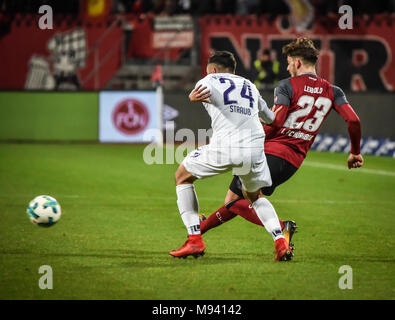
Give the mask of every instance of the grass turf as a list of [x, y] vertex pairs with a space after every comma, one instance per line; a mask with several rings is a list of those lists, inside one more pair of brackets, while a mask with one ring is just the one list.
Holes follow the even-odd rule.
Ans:
[[[178, 213], [173, 175], [177, 165], [146, 165], [142, 157], [144, 146], [85, 144], [0, 144], [0, 299], [221, 299], [395, 299], [394, 211], [395, 159], [366, 156], [366, 167], [356, 170], [345, 170], [347, 155], [311, 151], [301, 169], [270, 198], [280, 218], [296, 220], [300, 230], [294, 238], [296, 248], [294, 260], [289, 263], [273, 262], [273, 243], [271, 237], [265, 230], [238, 217], [214, 230], [208, 231], [204, 236], [207, 247], [205, 256], [201, 258], [175, 259], [168, 255], [169, 251], [178, 247], [186, 240], [186, 231]], [[62, 219], [52, 228], [40, 228], [30, 223], [25, 212], [28, 201], [40, 194], [48, 194], [57, 198], [62, 207]], [[196, 182], [201, 212], [210, 213], [222, 205], [231, 177], [230, 173]], [[41, 290], [37, 284], [42, 275], [37, 272], [41, 265], [50, 265], [53, 270], [53, 290]], [[341, 275], [337, 272], [342, 265], [351, 265], [353, 273], [353, 290], [341, 290], [338, 285]]]

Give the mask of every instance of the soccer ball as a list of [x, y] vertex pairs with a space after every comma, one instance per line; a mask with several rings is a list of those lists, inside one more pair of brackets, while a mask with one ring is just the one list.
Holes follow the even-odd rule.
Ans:
[[28, 216], [31, 222], [39, 226], [48, 227], [53, 225], [60, 219], [61, 215], [61, 208], [59, 204], [56, 199], [50, 196], [46, 195], [41, 195], [34, 198], [29, 204], [26, 210]]

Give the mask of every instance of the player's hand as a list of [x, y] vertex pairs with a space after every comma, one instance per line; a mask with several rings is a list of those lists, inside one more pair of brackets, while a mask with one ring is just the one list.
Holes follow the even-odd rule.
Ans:
[[283, 106], [274, 105], [271, 109], [271, 110], [274, 114], [274, 118], [272, 122], [270, 123], [264, 123], [263, 119], [261, 118], [259, 118], [263, 126], [265, 124], [270, 125], [274, 123], [278, 113], [282, 110]]
[[270, 123], [266, 123], [260, 116], [259, 119], [261, 123], [263, 127], [265, 125], [269, 125], [273, 124], [276, 118], [278, 113], [280, 112], [283, 107], [284, 106], [279, 106], [275, 105], [270, 109], [274, 114], [274, 118], [272, 122]]
[[355, 155], [350, 153], [350, 154], [347, 161], [348, 163], [348, 167], [349, 169], [362, 167], [364, 163], [364, 162], [363, 158], [361, 154]]
[[[283, 106], [274, 105], [271, 110], [272, 110], [273, 114], [274, 112], [275, 117], [274, 119], [276, 118], [278, 113], [282, 110]], [[274, 120], [273, 121], [274, 123]]]
[[203, 102], [210, 103], [212, 102], [208, 99], [211, 95], [209, 90], [205, 90], [208, 88], [206, 87], [202, 87], [201, 83], [199, 86], [193, 89], [189, 95], [189, 98], [191, 102]]

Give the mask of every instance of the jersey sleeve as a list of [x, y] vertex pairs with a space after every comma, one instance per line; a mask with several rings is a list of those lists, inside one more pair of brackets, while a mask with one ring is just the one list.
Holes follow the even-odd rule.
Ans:
[[345, 95], [343, 91], [339, 87], [333, 86], [334, 106], [335, 111], [337, 111], [342, 118], [347, 122], [347, 127], [350, 138], [351, 146], [351, 154], [360, 154], [361, 126], [359, 118], [347, 100]]
[[262, 97], [257, 88], [256, 85], [250, 82], [249, 81], [251, 87], [253, 87], [256, 94], [258, 98], [258, 109], [261, 113], [262, 118], [265, 124], [270, 124], [273, 122], [274, 118], [275, 117], [273, 112], [269, 109], [266, 102]]
[[267, 124], [271, 124], [273, 121], [275, 117], [274, 113], [269, 109], [264, 99], [259, 95], [258, 96], [258, 107], [259, 109], [262, 113], [262, 117], [263, 121]]
[[347, 103], [348, 105], [348, 102], [344, 93], [341, 88], [340, 88], [336, 86], [332, 86], [333, 91], [334, 101], [335, 105], [340, 106]]
[[[271, 125], [271, 129], [267, 128], [267, 131], [271, 130], [275, 130], [275, 128], [281, 127], [285, 121], [288, 114], [288, 108], [291, 106], [291, 102], [293, 93], [293, 89], [291, 83], [288, 78], [280, 81], [274, 91], [274, 106], [283, 108], [277, 113], [275, 120]], [[266, 133], [266, 128], [265, 131]]]
[[[195, 85], [194, 89], [196, 89], [200, 84], [202, 87], [206, 87], [206, 90], [209, 90], [211, 97], [209, 98], [211, 102], [214, 102], [212, 101], [216, 99], [215, 98], [213, 94], [213, 88], [211, 80], [209, 77], [210, 76], [207, 76], [197, 82]], [[206, 102], [202, 102], [204, 106], [206, 103]], [[214, 103], [211, 104], [215, 105], [214, 104]]]
[[278, 85], [274, 90], [274, 104], [277, 105], [284, 105], [289, 107], [290, 105], [293, 93], [292, 85], [288, 79], [284, 79], [278, 83]]

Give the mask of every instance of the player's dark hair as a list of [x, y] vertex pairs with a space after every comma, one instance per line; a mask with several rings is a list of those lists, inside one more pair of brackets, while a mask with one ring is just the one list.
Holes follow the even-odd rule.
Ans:
[[304, 62], [310, 64], [315, 65], [318, 59], [319, 51], [320, 50], [316, 49], [311, 39], [305, 38], [298, 38], [289, 43], [282, 48], [282, 53], [293, 58], [297, 57], [301, 58]]
[[209, 57], [208, 62], [208, 64], [213, 63], [225, 69], [227, 69], [233, 72], [235, 72], [236, 66], [236, 61], [234, 56], [231, 52], [227, 51], [216, 51], [214, 54]]

